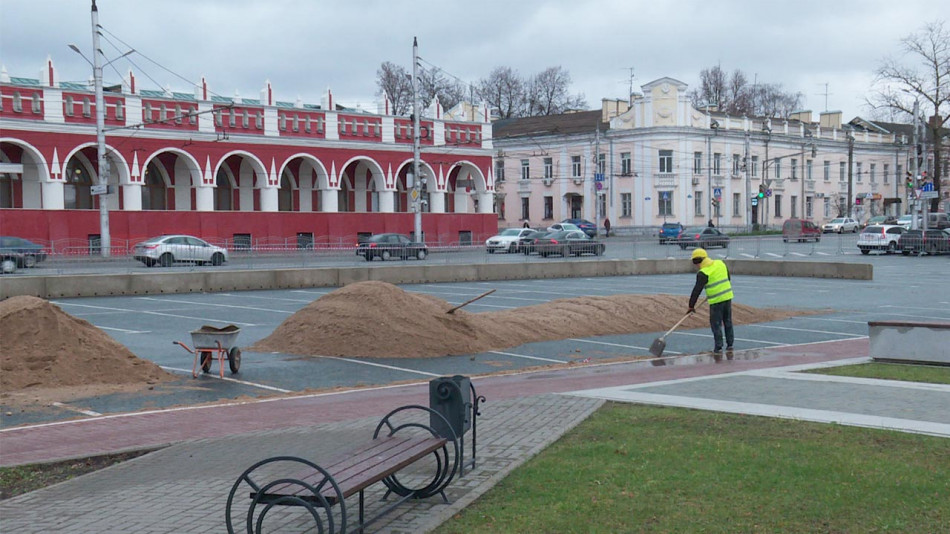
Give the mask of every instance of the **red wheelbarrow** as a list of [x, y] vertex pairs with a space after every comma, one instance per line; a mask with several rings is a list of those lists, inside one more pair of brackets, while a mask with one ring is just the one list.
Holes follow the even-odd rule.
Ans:
[[224, 377], [224, 362], [226, 358], [232, 375], [238, 373], [241, 361], [241, 350], [234, 344], [241, 329], [233, 324], [221, 328], [205, 325], [197, 330], [190, 332], [194, 349], [190, 348], [182, 342], [172, 341], [194, 355], [193, 377], [198, 377], [197, 370], [199, 362], [204, 373], [210, 373], [212, 361], [218, 359], [221, 379]]

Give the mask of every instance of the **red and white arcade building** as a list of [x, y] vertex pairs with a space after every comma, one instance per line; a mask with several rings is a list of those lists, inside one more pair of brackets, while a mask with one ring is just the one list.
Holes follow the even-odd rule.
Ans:
[[[187, 233], [219, 243], [264, 244], [355, 244], [359, 234], [394, 232], [411, 234], [415, 225], [411, 197], [412, 125], [410, 118], [392, 115], [385, 101], [376, 114], [335, 105], [329, 89], [320, 105], [276, 101], [269, 81], [258, 99], [214, 96], [203, 78], [193, 93], [137, 89], [134, 72], [104, 93], [109, 194], [100, 195], [97, 159], [95, 95], [90, 84], [61, 82], [50, 58], [37, 79], [10, 77], [4, 68], [0, 75], [0, 232], [50, 244], [69, 243], [72, 247], [97, 242], [100, 232], [99, 202], [107, 202], [112, 245], [117, 254], [141, 239], [162, 234]], [[422, 115], [423, 234], [428, 243], [475, 242], [497, 231], [491, 131], [487, 110], [465, 104], [444, 112], [435, 101]]]

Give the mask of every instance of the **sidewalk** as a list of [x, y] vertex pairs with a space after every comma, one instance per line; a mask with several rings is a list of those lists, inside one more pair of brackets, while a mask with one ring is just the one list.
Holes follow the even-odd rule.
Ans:
[[[139, 448], [160, 443], [178, 443], [125, 463], [0, 503], [0, 530], [12, 532], [223, 532], [226, 495], [237, 476], [254, 461], [277, 454], [295, 454], [314, 459], [333, 455], [353, 442], [367, 439], [379, 418], [395, 406], [410, 403], [425, 404], [427, 383], [376, 389], [105, 418], [24, 429], [10, 429], [1, 433], [4, 464], [100, 453], [105, 448]], [[830, 362], [851, 363], [853, 356], [867, 353], [867, 339], [779, 348], [737, 355], [735, 360], [716, 363], [697, 356], [476, 378], [478, 393], [487, 397], [478, 420], [477, 467], [448, 486], [449, 506], [436, 499], [403, 505], [368, 530], [375, 532], [428, 532], [485, 492], [511, 471], [582, 421], [606, 400], [651, 403], [903, 430], [950, 437], [950, 386], [908, 384], [797, 373], [802, 367]], [[102, 442], [112, 435], [119, 443]]]

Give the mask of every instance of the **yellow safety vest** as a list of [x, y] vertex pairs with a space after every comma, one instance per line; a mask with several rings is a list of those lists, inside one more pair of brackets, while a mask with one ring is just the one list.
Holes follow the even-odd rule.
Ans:
[[720, 260], [713, 260], [711, 264], [699, 270], [709, 277], [705, 287], [707, 299], [709, 304], [714, 304], [732, 299], [734, 295], [728, 275], [728, 271], [725, 263]]

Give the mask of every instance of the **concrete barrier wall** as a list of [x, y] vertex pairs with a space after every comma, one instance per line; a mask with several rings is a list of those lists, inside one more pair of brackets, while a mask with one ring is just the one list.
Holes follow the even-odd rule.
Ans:
[[915, 322], [899, 321], [868, 322], [870, 347], [869, 354], [874, 360], [911, 362], [946, 365], [950, 366], [950, 323]]
[[[615, 260], [586, 261], [462, 264], [454, 265], [411, 262], [382, 266], [261, 270], [177, 270], [166, 272], [133, 273], [101, 275], [11, 276], [0, 277], [0, 300], [18, 295], [31, 295], [44, 298], [229, 291], [321, 287], [338, 287], [358, 281], [375, 280], [399, 284], [408, 283], [616, 276], [691, 273], [695, 271], [688, 260], [674, 259]], [[733, 276], [789, 276], [872, 280], [874, 267], [868, 264], [817, 262], [793, 262], [750, 260], [726, 260]]]

